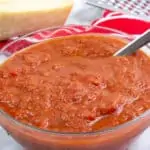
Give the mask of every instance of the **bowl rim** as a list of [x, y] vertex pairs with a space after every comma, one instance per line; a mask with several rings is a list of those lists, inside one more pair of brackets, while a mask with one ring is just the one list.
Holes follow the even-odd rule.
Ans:
[[[95, 131], [89, 132], [63, 132], [53, 131], [49, 130], [41, 129], [37, 127], [20, 122], [12, 117], [1, 109], [0, 110], [0, 115], [4, 116], [8, 121], [12, 121], [14, 124], [22, 127], [33, 131], [47, 134], [57, 136], [66, 136], [66, 137], [70, 136], [74, 137], [91, 136], [104, 134], [108, 134], [127, 127], [132, 125], [135, 123], [136, 123], [142, 119], [148, 116], [150, 116], [150, 110], [148, 110], [141, 115], [129, 121], [114, 127], [103, 129]], [[7, 44], [0, 50], [0, 54], [2, 54], [6, 51], [8, 47], [16, 42], [33, 34], [44, 31], [49, 30], [55, 31], [64, 27], [73, 27], [73, 25], [68, 25], [66, 26], [62, 26], [45, 28], [31, 32], [25, 35], [20, 37], [13, 41]], [[123, 39], [124, 36], [128, 36], [129, 35], [125, 33], [121, 31], [121, 32], [115, 29], [114, 29], [107, 27], [95, 26], [97, 27], [111, 31], [118, 32], [116, 33], [99, 33], [97, 34], [103, 35], [115, 37], [120, 37]], [[54, 38], [50, 38], [39, 41], [39, 43], [48, 40], [52, 39]], [[86, 26], [78, 25], [80, 26], [89, 28], [94, 26]], [[85, 33], [81, 33], [77, 34], [80, 35], [85, 34]], [[86, 33], [88, 34], [94, 34], [94, 32], [92, 33]], [[125, 35], [118, 35], [122, 33]], [[28, 45], [26, 48], [29, 47]], [[15, 54], [17, 52], [16, 50]], [[62, 37], [64, 36], [59, 36]], [[60, 37], [55, 37], [58, 38]], [[37, 44], [36, 42], [35, 44]], [[31, 44], [30, 46], [32, 46]]]

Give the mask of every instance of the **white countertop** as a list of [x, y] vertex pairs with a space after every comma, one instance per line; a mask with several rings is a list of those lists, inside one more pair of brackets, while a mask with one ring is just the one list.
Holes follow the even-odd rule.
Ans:
[[[76, 24], [88, 24], [93, 20], [100, 17], [101, 11], [99, 8], [93, 8], [95, 7], [85, 5], [82, 0], [75, 0], [75, 6], [72, 14], [68, 20], [67, 23]], [[8, 136], [6, 132], [0, 127], [0, 150], [22, 150], [22, 148], [15, 142], [14, 141], [10, 136]], [[129, 150], [150, 150], [150, 128], [149, 128], [133, 143], [134, 144], [130, 146]], [[87, 15], [87, 12], [91, 12], [89, 13]]]

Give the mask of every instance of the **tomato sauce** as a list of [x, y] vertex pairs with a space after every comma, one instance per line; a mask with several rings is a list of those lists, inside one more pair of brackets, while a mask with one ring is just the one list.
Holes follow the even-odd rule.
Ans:
[[26, 49], [14, 55], [0, 67], [0, 108], [6, 112], [15, 119], [23, 123], [43, 129], [47, 130], [63, 132], [89, 132], [117, 126], [135, 118], [150, 109], [150, 59], [143, 52], [139, 51], [132, 56], [112, 57], [113, 53], [123, 47], [125, 43], [119, 39], [105, 36], [95, 35], [77, 35], [49, 40]]

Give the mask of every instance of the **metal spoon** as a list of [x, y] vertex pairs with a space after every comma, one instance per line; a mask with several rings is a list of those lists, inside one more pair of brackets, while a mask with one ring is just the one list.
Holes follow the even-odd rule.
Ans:
[[142, 47], [150, 42], [150, 29], [145, 32], [139, 37], [131, 42], [121, 49], [119, 51], [115, 52], [113, 56], [117, 56], [130, 55], [138, 50]]

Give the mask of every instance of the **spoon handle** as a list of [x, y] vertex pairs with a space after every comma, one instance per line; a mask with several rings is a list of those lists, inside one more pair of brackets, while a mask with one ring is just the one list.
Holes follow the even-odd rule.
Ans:
[[150, 29], [148, 30], [141, 35], [141, 36], [134, 40], [130, 43], [115, 53], [113, 56], [117, 56], [130, 55], [135, 52], [140, 48], [144, 46], [145, 45], [150, 42]]

